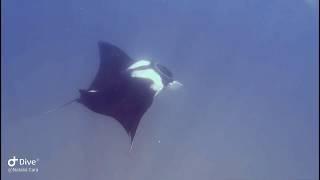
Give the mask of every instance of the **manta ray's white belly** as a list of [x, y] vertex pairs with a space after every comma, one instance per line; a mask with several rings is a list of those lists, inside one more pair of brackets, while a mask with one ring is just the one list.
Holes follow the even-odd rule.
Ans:
[[151, 63], [149, 61], [141, 60], [143, 61], [138, 61], [129, 67], [128, 69], [137, 69], [132, 71], [131, 76], [132, 77], [136, 78], [147, 79], [152, 81], [150, 88], [156, 92], [155, 95], [157, 95], [164, 87], [161, 77], [155, 70], [151, 68], [143, 69], [140, 70], [135, 68], [148, 65]]
[[135, 69], [140, 67], [147, 66], [151, 64], [151, 62], [147, 60], [140, 60], [134, 63], [130, 66], [129, 65], [128, 69]]
[[137, 78], [148, 79], [152, 81], [150, 88], [156, 92], [156, 95], [162, 90], [164, 86], [162, 82], [162, 80], [159, 74], [154, 70], [150, 68], [151, 69], [137, 70], [136, 70], [131, 73], [131, 77]]

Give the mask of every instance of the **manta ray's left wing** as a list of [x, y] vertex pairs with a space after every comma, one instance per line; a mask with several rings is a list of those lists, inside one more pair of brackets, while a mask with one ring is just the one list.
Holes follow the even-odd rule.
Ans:
[[98, 42], [100, 59], [99, 69], [89, 89], [94, 90], [99, 90], [104, 89], [115, 86], [117, 82], [121, 79], [122, 73], [132, 62], [132, 59], [124, 52], [119, 48], [109, 43], [101, 41]]

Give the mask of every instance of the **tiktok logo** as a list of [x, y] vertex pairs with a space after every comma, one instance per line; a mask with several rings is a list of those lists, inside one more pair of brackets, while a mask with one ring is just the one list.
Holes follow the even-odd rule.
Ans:
[[8, 166], [10, 167], [14, 167], [15, 165], [18, 160], [14, 155], [13, 158], [9, 159], [8, 162]]
[[36, 173], [39, 171], [38, 166], [39, 158], [35, 159], [27, 158], [21, 158], [14, 156], [11, 157], [13, 158], [9, 158], [7, 163], [8, 165], [8, 173], [26, 173], [24, 172]]
[[34, 160], [36, 159], [19, 158], [16, 158], [16, 156], [14, 156], [8, 160], [8, 166], [10, 167], [14, 167], [18, 161], [18, 165], [23, 166], [35, 166], [36, 164], [39, 160], [39, 159]]

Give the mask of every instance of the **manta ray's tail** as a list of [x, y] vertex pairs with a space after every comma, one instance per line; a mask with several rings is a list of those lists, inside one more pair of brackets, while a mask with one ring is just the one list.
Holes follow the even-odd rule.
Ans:
[[51, 109], [42, 113], [43, 114], [47, 114], [53, 112], [54, 112], [63, 108], [75, 102], [78, 102], [79, 100], [79, 98], [78, 98], [71, 100], [53, 109]]
[[72, 100], [71, 100], [57, 107], [46, 111], [36, 115], [34, 115], [30, 117], [28, 117], [28, 119], [38, 117], [40, 117], [49, 113], [50, 113], [60, 110], [65, 107], [75, 102], [78, 102], [79, 100], [79, 98], [77, 98]]

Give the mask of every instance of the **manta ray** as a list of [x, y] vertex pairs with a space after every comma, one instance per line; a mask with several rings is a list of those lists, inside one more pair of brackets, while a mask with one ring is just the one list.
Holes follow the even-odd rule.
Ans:
[[107, 42], [99, 41], [98, 44], [100, 60], [99, 68], [97, 74], [88, 89], [79, 89], [80, 97], [75, 100], [92, 111], [103, 115], [110, 116], [120, 123], [130, 137], [132, 143], [138, 126], [141, 119], [152, 104], [154, 97], [158, 95], [163, 90], [167, 88], [174, 89], [183, 85], [179, 81], [174, 80], [172, 72], [166, 67], [160, 64], [144, 59], [135, 61], [119, 48]]

